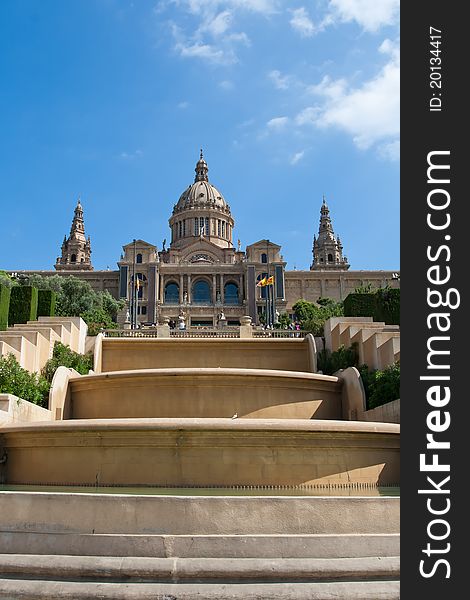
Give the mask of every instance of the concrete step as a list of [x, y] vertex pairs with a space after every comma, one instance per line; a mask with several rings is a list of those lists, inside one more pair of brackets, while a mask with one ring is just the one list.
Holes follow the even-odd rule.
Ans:
[[0, 494], [0, 530], [3, 536], [5, 532], [46, 533], [64, 532], [82, 534], [230, 535], [317, 534], [390, 534], [399, 532], [400, 497], [306, 496], [207, 496], [150, 495], [5, 491]]
[[21, 555], [5, 554], [0, 556], [0, 573], [2, 577], [73, 581], [82, 580], [90, 581], [135, 582], [179, 582], [190, 581], [211, 583], [217, 581], [238, 583], [252, 581], [260, 582], [303, 581], [337, 581], [398, 580], [400, 571], [399, 557], [338, 558], [333, 559], [283, 558], [270, 559], [246, 558], [167, 558], [74, 556], [52, 555]]
[[0, 579], [0, 598], [8, 600], [94, 600], [166, 600], [293, 600], [398, 600], [400, 596], [399, 581], [363, 582], [280, 583], [268, 584], [264, 583], [232, 584], [218, 583], [214, 584], [174, 583], [153, 584], [137, 583], [103, 583]]
[[85, 534], [65, 532], [59, 533], [46, 533], [11, 531], [0, 531], [2, 552], [13, 554], [47, 554], [132, 557], [185, 558], [336, 558], [380, 557], [398, 556], [400, 548], [399, 534], [340, 534], [258, 535], [183, 535]]

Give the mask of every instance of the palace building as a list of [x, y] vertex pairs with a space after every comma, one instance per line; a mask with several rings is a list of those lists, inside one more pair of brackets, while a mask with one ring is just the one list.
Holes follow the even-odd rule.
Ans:
[[[94, 271], [91, 261], [91, 240], [85, 237], [83, 210], [80, 199], [75, 209], [70, 235], [63, 242], [60, 255], [55, 265], [56, 271], [33, 271], [45, 275], [74, 275], [89, 282], [95, 290], [108, 290], [114, 297], [126, 299], [129, 305], [137, 286], [137, 318], [140, 323], [156, 323], [166, 318], [175, 320], [183, 316], [187, 326], [215, 326], [222, 311], [228, 325], [238, 325], [242, 316], [251, 316], [254, 323], [259, 323], [259, 318], [265, 310], [267, 288], [255, 285], [261, 278], [275, 276], [272, 291], [274, 310], [278, 313], [292, 313], [292, 306], [300, 298], [314, 302], [323, 296], [341, 300], [361, 285], [370, 284], [374, 287], [398, 287], [399, 283], [396, 273], [389, 271], [352, 271], [343, 250], [339, 235], [335, 235], [328, 206], [324, 197], [321, 208], [318, 233], [313, 240], [313, 261], [309, 271], [286, 270], [287, 265], [281, 253], [281, 246], [263, 238], [241, 250], [239, 241], [234, 245], [233, 235], [235, 220], [230, 206], [222, 194], [209, 180], [209, 169], [201, 149], [200, 157], [196, 164], [194, 181], [183, 192], [174, 206], [169, 221], [171, 240], [168, 248], [159, 249], [151, 243], [138, 239], [124, 245], [117, 271]], [[120, 320], [125, 318], [124, 310]]]

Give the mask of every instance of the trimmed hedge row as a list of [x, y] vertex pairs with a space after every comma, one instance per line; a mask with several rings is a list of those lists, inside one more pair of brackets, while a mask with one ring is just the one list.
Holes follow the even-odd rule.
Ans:
[[344, 301], [344, 316], [361, 317], [372, 316], [374, 321], [384, 322], [387, 324], [400, 325], [400, 289], [382, 288], [373, 293], [353, 293], [348, 295]]
[[10, 288], [0, 284], [0, 330], [6, 330], [8, 326], [8, 322], [10, 301]]
[[42, 316], [55, 316], [56, 294], [53, 290], [38, 290], [38, 296], [37, 317]]
[[8, 319], [9, 326], [10, 325], [25, 323], [30, 320], [37, 320], [38, 296], [38, 289], [30, 286], [15, 286], [11, 288], [10, 305]]

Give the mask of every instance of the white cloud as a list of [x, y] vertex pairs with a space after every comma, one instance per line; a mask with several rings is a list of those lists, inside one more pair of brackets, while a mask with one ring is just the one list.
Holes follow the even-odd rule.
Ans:
[[344, 22], [356, 21], [364, 30], [371, 32], [375, 32], [384, 26], [393, 25], [398, 22], [399, 12], [399, 0], [330, 0], [330, 7], [331, 11], [330, 16], [332, 20]]
[[266, 14], [270, 14], [276, 11], [279, 5], [279, 0], [172, 0], [172, 4], [185, 7], [190, 12], [193, 14], [198, 14], [211, 11], [212, 12], [217, 11], [221, 7], [230, 7], [237, 10], [245, 10], [251, 12]]
[[216, 37], [221, 35], [225, 33], [229, 28], [231, 24], [232, 20], [232, 14], [229, 10], [225, 10], [210, 18], [200, 26], [199, 31], [202, 32], [207, 32]]
[[291, 26], [303, 37], [309, 37], [313, 36], [316, 30], [313, 22], [310, 18], [305, 8], [301, 7], [292, 11], [292, 17], [290, 21]]
[[308, 92], [315, 95], [321, 95], [334, 100], [341, 97], [344, 93], [347, 86], [347, 81], [344, 79], [332, 80], [327, 74], [318, 85], [310, 86], [307, 89]]
[[273, 82], [274, 86], [278, 89], [284, 89], [282, 90], [288, 89], [290, 77], [286, 75], [284, 77], [279, 70], [273, 70], [268, 73], [268, 78]]
[[234, 89], [234, 87], [235, 87], [233, 82], [229, 80], [222, 80], [224, 81], [220, 81], [218, 85], [219, 85], [220, 88], [226, 91], [230, 91]]
[[126, 151], [121, 152], [119, 156], [122, 159], [127, 160], [131, 160], [142, 157], [143, 156], [143, 152], [139, 149], [134, 150], [136, 151], [130, 152], [124, 152]]
[[181, 101], [183, 102], [178, 103], [177, 107], [183, 110], [189, 107], [189, 102], [187, 101]]
[[295, 122], [300, 126], [310, 125], [322, 128], [334, 127], [344, 130], [352, 136], [355, 143], [361, 150], [376, 145], [380, 154], [391, 159], [397, 156], [399, 132], [399, 91], [400, 81], [398, 45], [387, 39], [379, 48], [381, 52], [389, 55], [389, 60], [375, 77], [363, 83], [361, 87], [348, 89], [345, 80], [335, 81], [326, 76], [317, 86], [310, 86], [309, 91], [318, 95], [324, 99], [323, 105], [318, 105], [305, 108], [296, 117]]
[[[268, 16], [277, 10], [279, 0], [163, 0], [157, 7], [156, 16], [160, 15], [169, 5], [174, 5], [182, 12], [190, 15], [196, 20], [191, 29], [170, 24], [175, 42], [175, 49], [180, 56], [187, 58], [197, 58], [217, 65], [230, 65], [238, 62], [237, 52], [241, 45], [250, 46], [251, 42], [246, 32], [233, 30], [238, 14], [245, 12], [257, 13], [263, 16]], [[185, 22], [182, 18], [180, 22]]]
[[291, 165], [295, 165], [296, 164], [304, 157], [305, 151], [299, 151], [292, 156], [289, 161]]
[[205, 44], [201, 42], [198, 42], [186, 44], [182, 42], [177, 42], [174, 49], [183, 57], [188, 58], [200, 58], [216, 64], [232, 64], [238, 61], [232, 53], [227, 53], [209, 44]]
[[321, 110], [320, 107], [314, 106], [316, 107], [308, 107], [304, 109], [295, 117], [295, 121], [298, 126], [312, 125], [316, 125], [319, 114]]
[[272, 131], [279, 131], [285, 128], [289, 122], [289, 118], [285, 116], [281, 116], [283, 117], [277, 117], [270, 120], [266, 124], [268, 129]]
[[380, 145], [378, 148], [379, 155], [386, 160], [395, 161], [399, 160], [400, 156], [400, 140], [395, 140], [389, 143]]

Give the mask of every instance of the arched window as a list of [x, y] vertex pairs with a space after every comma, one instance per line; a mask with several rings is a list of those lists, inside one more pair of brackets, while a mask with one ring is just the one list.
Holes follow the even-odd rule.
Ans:
[[261, 262], [263, 263], [267, 263], [267, 255], [266, 253], [262, 253], [261, 256]]
[[76, 256], [77, 255], [73, 254], [71, 256], [71, 263], [75, 263], [76, 261]]
[[136, 263], [142, 263], [142, 254], [140, 253], [139, 252], [136, 256]]
[[238, 304], [239, 300], [238, 295], [238, 285], [232, 282], [230, 282], [225, 284], [224, 289], [224, 294], [225, 304]]
[[211, 290], [210, 286], [208, 282], [204, 280], [199, 280], [194, 283], [192, 291], [192, 301], [197, 304], [211, 304]]
[[330, 254], [328, 254], [328, 262], [333, 262], [333, 256], [330, 252]]
[[166, 284], [164, 294], [164, 302], [167, 304], [179, 304], [179, 285], [174, 282], [170, 282]]

